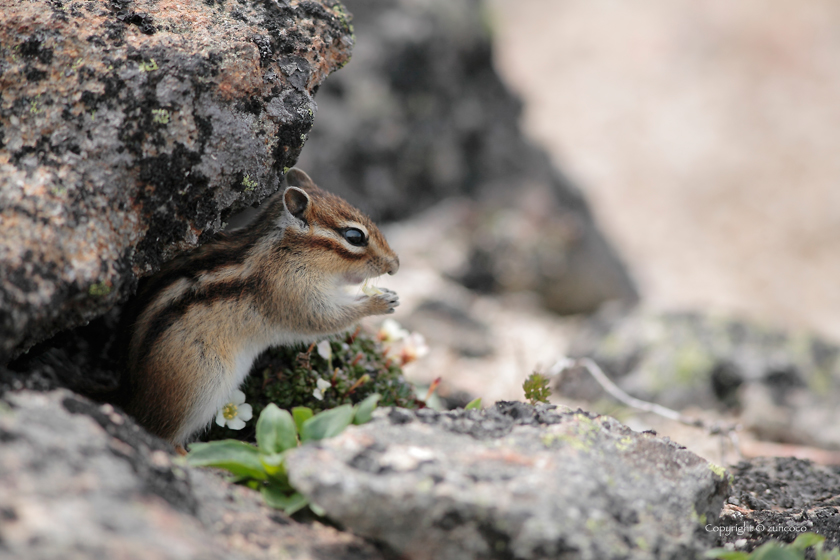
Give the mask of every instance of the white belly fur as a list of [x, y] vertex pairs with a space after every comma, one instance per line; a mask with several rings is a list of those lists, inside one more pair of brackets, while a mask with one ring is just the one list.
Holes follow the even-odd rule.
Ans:
[[[301, 344], [308, 344], [324, 339], [326, 336], [303, 336], [298, 333], [280, 332], [260, 339], [249, 339], [235, 356], [231, 369], [212, 375], [204, 376], [213, 385], [198, 391], [203, 397], [194, 406], [175, 438], [176, 442], [185, 443], [190, 436], [206, 427], [213, 420], [220, 409], [229, 402], [234, 391], [240, 387], [250, 371], [254, 361], [262, 352], [273, 346], [289, 346]], [[224, 362], [218, 362], [225, 368]]]

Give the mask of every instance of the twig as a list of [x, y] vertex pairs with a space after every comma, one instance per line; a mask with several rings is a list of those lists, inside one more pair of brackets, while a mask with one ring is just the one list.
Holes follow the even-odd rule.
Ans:
[[727, 434], [732, 435], [738, 429], [738, 425], [731, 425], [709, 424], [701, 419], [688, 417], [676, 411], [655, 403], [647, 402], [629, 395], [612, 382], [598, 365], [591, 358], [572, 359], [565, 357], [556, 362], [546, 373], [549, 376], [559, 376], [566, 370], [575, 367], [580, 367], [587, 371], [599, 384], [606, 392], [619, 401], [633, 408], [658, 415], [671, 420], [677, 421], [686, 425], [705, 429], [711, 434]]

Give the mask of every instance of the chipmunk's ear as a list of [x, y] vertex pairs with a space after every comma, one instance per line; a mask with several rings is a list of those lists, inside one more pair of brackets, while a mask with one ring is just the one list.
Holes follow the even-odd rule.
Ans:
[[310, 197], [306, 192], [299, 188], [294, 186], [290, 186], [285, 189], [283, 197], [285, 207], [291, 215], [305, 222], [304, 215], [310, 203]]
[[317, 188], [317, 187], [310, 177], [305, 172], [298, 168], [292, 168], [287, 172], [285, 177], [288, 185], [299, 187], [303, 189], [313, 188]]

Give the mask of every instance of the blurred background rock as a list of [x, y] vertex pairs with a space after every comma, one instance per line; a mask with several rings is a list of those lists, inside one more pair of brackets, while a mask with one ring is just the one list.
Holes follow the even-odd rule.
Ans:
[[[322, 86], [316, 98], [319, 113], [298, 165], [311, 171], [315, 181], [341, 194], [380, 221], [411, 217], [451, 196], [468, 196], [477, 203], [463, 209], [463, 228], [438, 241], [451, 243], [458, 234], [468, 245], [463, 262], [449, 272], [469, 288], [486, 292], [531, 290], [541, 295], [548, 308], [563, 313], [590, 312], [607, 300], [635, 301], [635, 288], [621, 264], [592, 221], [588, 207], [578, 192], [551, 164], [545, 152], [533, 146], [518, 129], [522, 103], [510, 93], [493, 68], [491, 34], [493, 16], [479, 0], [460, 2], [404, 0], [350, 0], [347, 4], [353, 15], [357, 42], [351, 62]], [[429, 231], [427, 241], [439, 238]]]
[[632, 3], [606, 0], [491, 0], [496, 65], [506, 83], [525, 100], [523, 125], [528, 135], [541, 144], [587, 197], [602, 228], [628, 264], [647, 305], [660, 309], [713, 308], [774, 322], [782, 326], [811, 328], [836, 341], [840, 340], [840, 157], [840, 106], [836, 102], [840, 93], [840, 5], [826, 0], [808, 2], [747, 0], [734, 4], [719, 0], [643, 0]]
[[[840, 191], [837, 187], [840, 112], [837, 108], [840, 9], [828, 2], [765, 4], [752, 0], [733, 6], [718, 0], [646, 0], [629, 4], [615, 1], [543, 0], [469, 2], [348, 0], [359, 40], [350, 65], [327, 81], [318, 95], [319, 113], [300, 162], [324, 183], [384, 220], [410, 218], [389, 230], [406, 268], [393, 282], [406, 301], [398, 318], [431, 338], [432, 355], [414, 370], [415, 380], [429, 382], [439, 374], [453, 388], [486, 399], [521, 398], [521, 380], [534, 369], [544, 369], [565, 352], [593, 356], [631, 393], [682, 409], [703, 407], [742, 421], [758, 438], [839, 449], [834, 432], [818, 428], [832, 422], [839, 377], [835, 365], [840, 329]], [[594, 382], [556, 384], [559, 396], [611, 411]], [[642, 297], [639, 313], [612, 307], [591, 320], [581, 316], [563, 319], [548, 312], [589, 313], [607, 300], [635, 301], [636, 285]], [[632, 420], [616, 409], [611, 410], [636, 427], [670, 430], [651, 418]], [[683, 441], [700, 441], [700, 433], [675, 434]], [[574, 263], [581, 253], [593, 255], [586, 267]], [[726, 463], [719, 451], [694, 449]]]

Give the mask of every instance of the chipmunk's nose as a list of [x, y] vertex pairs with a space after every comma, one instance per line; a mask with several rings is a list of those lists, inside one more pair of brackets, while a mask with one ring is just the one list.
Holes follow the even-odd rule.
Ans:
[[393, 275], [397, 273], [400, 265], [398, 256], [393, 256], [395, 257], [388, 262], [388, 267], [387, 272], [389, 275]]

